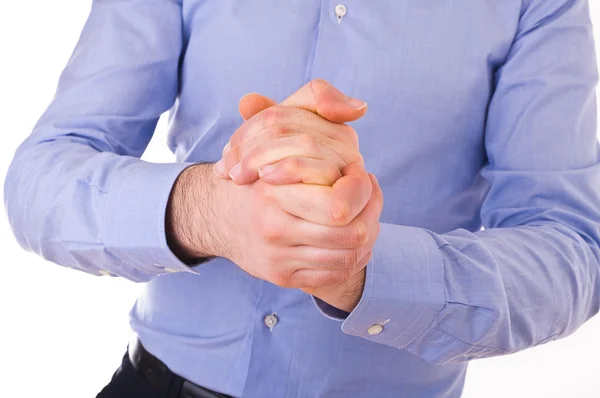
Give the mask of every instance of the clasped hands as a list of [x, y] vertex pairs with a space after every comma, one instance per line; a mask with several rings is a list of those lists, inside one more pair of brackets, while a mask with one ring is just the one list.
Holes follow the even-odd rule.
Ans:
[[236, 209], [228, 222], [235, 235], [224, 238], [236, 240], [235, 250], [229, 250], [226, 256], [249, 274], [283, 287], [299, 288], [344, 311], [351, 312], [362, 296], [366, 266], [372, 255], [372, 249], [379, 232], [379, 219], [383, 205], [383, 195], [375, 177], [365, 170], [356, 132], [347, 123], [365, 115], [366, 103], [348, 97], [325, 81], [318, 79], [308, 83], [280, 104], [258, 94], [249, 94], [240, 99], [239, 110], [245, 122], [233, 135], [223, 151], [223, 158], [214, 165], [214, 172], [223, 179], [229, 179], [229, 209]]

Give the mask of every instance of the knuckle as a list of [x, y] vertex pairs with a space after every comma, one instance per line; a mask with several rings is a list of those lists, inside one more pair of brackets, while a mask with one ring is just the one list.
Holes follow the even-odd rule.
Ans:
[[337, 253], [326, 256], [321, 263], [325, 265], [327, 269], [338, 271], [339, 270], [348, 270], [352, 268], [356, 263], [357, 259], [357, 250], [344, 250], [343, 253]]
[[355, 148], [358, 148], [359, 140], [358, 135], [356, 131], [353, 127], [346, 124], [342, 124], [338, 126], [339, 131], [339, 135], [336, 135], [343, 141], [351, 143]]
[[317, 95], [323, 91], [328, 85], [329, 87], [329, 82], [326, 80], [322, 78], [316, 78], [309, 82], [310, 88], [312, 92], [316, 95]]
[[254, 154], [250, 154], [246, 156], [245, 156], [241, 159], [237, 159], [232, 162], [231, 163], [231, 167], [233, 167], [239, 163], [240, 167], [240, 171], [242, 175], [243, 174], [247, 173], [249, 169], [250, 171], [252, 168], [253, 157], [252, 155]]
[[302, 166], [302, 162], [300, 158], [296, 157], [292, 157], [285, 160], [285, 169], [288, 173], [293, 174], [297, 173], [301, 168]]
[[352, 245], [359, 246], [364, 244], [368, 241], [369, 235], [368, 228], [364, 222], [360, 222], [353, 228], [353, 232], [350, 239]]
[[344, 270], [338, 270], [330, 272], [326, 274], [321, 278], [323, 278], [321, 282], [324, 285], [337, 285], [345, 283], [350, 277], [350, 270], [342, 269]]
[[254, 219], [254, 223], [256, 230], [256, 234], [261, 237], [265, 237], [269, 233], [268, 228], [269, 230], [269, 226], [264, 223], [261, 218], [256, 218]]
[[322, 78], [316, 78], [311, 81], [312, 84], [322, 85], [326, 85], [329, 84], [328, 81]]
[[364, 158], [362, 154], [359, 152], [357, 151], [352, 153], [351, 162], [357, 162], [363, 165], [364, 165]]
[[291, 128], [287, 127], [283, 124], [272, 124], [270, 128], [272, 136], [275, 138], [282, 137], [288, 135], [289, 135], [290, 129]]
[[345, 226], [351, 222], [351, 213], [350, 206], [348, 202], [344, 200], [337, 200], [332, 207], [332, 214], [331, 216], [335, 224], [339, 226]]
[[344, 254], [340, 260], [341, 263], [344, 267], [344, 269], [348, 269], [352, 267], [356, 264], [357, 260], [357, 251], [355, 250], [351, 250]]
[[256, 226], [258, 234], [263, 240], [269, 243], [275, 243], [280, 241], [282, 237], [282, 230], [274, 223], [266, 222], [264, 218], [259, 218], [254, 222], [256, 222]]
[[273, 106], [263, 110], [260, 114], [259, 121], [261, 125], [272, 126], [277, 125], [281, 121], [282, 115], [282, 111], [280, 106]]
[[[268, 184], [262, 184], [257, 191], [258, 191], [256, 199], [259, 203], [266, 207], [272, 207], [276, 202], [276, 197], [275, 188]], [[260, 222], [265, 223], [268, 218], [258, 212], [256, 215], [260, 220]], [[274, 216], [273, 219], [277, 219]]]
[[355, 129], [351, 126], [347, 124], [340, 124], [339, 127], [343, 135], [350, 138], [358, 138], [358, 135]]
[[334, 165], [329, 165], [325, 171], [325, 175], [328, 180], [328, 181], [335, 182], [341, 177], [341, 174], [338, 168]]
[[337, 272], [332, 271], [330, 272], [322, 273], [315, 277], [314, 278], [313, 283], [316, 287], [320, 287], [329, 286], [335, 283], [334, 280], [336, 273]]
[[306, 133], [304, 133], [297, 135], [297, 138], [296, 138], [301, 145], [309, 149], [313, 149], [317, 147], [317, 142], [315, 138], [310, 134]]
[[352, 275], [351, 271], [353, 270], [349, 268], [347, 269], [341, 270], [338, 275], [339, 277], [338, 283], [344, 283], [348, 281], [351, 277]]
[[267, 242], [271, 243], [275, 243], [280, 242], [283, 236], [283, 231], [279, 228], [273, 225], [271, 225], [263, 229], [263, 237]]
[[379, 235], [381, 226], [379, 221], [378, 221], [375, 226], [374, 229], [374, 237], [378, 237]]
[[288, 272], [275, 272], [270, 276], [270, 281], [274, 284], [281, 287], [291, 287], [292, 285], [292, 278], [290, 273]]

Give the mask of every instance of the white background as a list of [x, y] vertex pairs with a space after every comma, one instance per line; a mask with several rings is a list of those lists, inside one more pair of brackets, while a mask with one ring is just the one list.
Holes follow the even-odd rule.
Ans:
[[[21, 249], [12, 237], [4, 212], [0, 212], [0, 397], [46, 397], [77, 398], [93, 397], [109, 379], [119, 364], [129, 337], [127, 314], [137, 294], [138, 286], [126, 280], [94, 277], [48, 263]], [[0, 6], [0, 188], [15, 148], [26, 136], [52, 97], [57, 79], [71, 52], [89, 11], [91, 0], [35, 0], [19, 1], [1, 0]], [[595, 317], [571, 337], [507, 357], [476, 361], [470, 365], [464, 397], [592, 398], [600, 396], [600, 317]], [[144, 158], [152, 161], [167, 162], [173, 159], [165, 144], [165, 125], [163, 120]], [[600, 28], [600, 3], [590, 0], [594, 20]]]

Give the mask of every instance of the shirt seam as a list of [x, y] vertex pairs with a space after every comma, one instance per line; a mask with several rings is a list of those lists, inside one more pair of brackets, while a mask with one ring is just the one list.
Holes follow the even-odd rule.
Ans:
[[[428, 273], [428, 281], [427, 304], [422, 311], [413, 321], [408, 327], [406, 327], [402, 333], [391, 340], [387, 340], [377, 336], [373, 336], [372, 339], [375, 341], [384, 343], [385, 342], [393, 342], [397, 340], [406, 334], [423, 316], [427, 311], [431, 305], [431, 262], [427, 251], [423, 244], [422, 238], [420, 241], [421, 247], [424, 251], [426, 256], [426, 261]], [[372, 296], [373, 286], [374, 282], [372, 277], [371, 282], [369, 289], [369, 295], [367, 296], [367, 300], [364, 305], [356, 315], [356, 319], [361, 315], [363, 311], [368, 305]], [[364, 333], [359, 331], [355, 328], [355, 321], [352, 324], [352, 330], [360, 335]], [[371, 265], [375, 268], [376, 261], [373, 261]], [[408, 345], [418, 337], [417, 335], [411, 342], [409, 342], [404, 346]]]
[[433, 329], [457, 341], [470, 347], [477, 348], [489, 349], [494, 350], [499, 350], [505, 353], [510, 353], [510, 351], [500, 347], [487, 346], [483, 345], [469, 343], [446, 332], [441, 329], [434, 327]]
[[[398, 336], [391, 340], [391, 342], [395, 341], [401, 337], [409, 331], [423, 316], [431, 306], [431, 283], [432, 279], [431, 268], [431, 263], [428, 251], [427, 251], [422, 239], [420, 239], [421, 248], [422, 248], [425, 254], [428, 273], [427, 288], [427, 304], [422, 311], [406, 329]], [[413, 339], [411, 342], [415, 340]], [[411, 343], [409, 342], [407, 345]]]

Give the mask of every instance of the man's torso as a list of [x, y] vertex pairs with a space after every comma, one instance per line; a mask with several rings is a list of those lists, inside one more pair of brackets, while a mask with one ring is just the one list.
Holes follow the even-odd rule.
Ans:
[[[243, 121], [237, 111], [239, 97], [255, 91], [281, 101], [309, 80], [322, 77], [344, 92], [369, 103], [367, 116], [351, 124], [358, 133], [367, 169], [378, 177], [385, 195], [383, 222], [423, 227], [439, 233], [461, 228], [473, 231], [481, 228], [479, 213], [488, 186], [478, 173], [487, 162], [484, 148], [486, 112], [494, 87], [494, 71], [502, 65], [516, 32], [521, 6], [521, 0], [444, 1], [436, 0], [414, 1], [379, 0], [342, 2], [348, 11], [339, 24], [335, 12], [336, 2], [263, 0], [255, 2], [183, 0], [184, 37], [187, 44], [180, 72], [180, 96], [172, 116], [169, 143], [180, 161], [216, 161], [231, 134]], [[234, 396], [255, 397], [457, 397], [461, 392], [466, 365], [434, 366], [409, 353], [343, 334], [340, 322], [321, 315], [307, 294], [254, 279], [226, 260], [218, 259], [200, 266], [201, 277], [184, 272], [156, 278], [145, 287], [131, 313], [132, 325], [146, 347], [179, 374], [199, 384]], [[275, 313], [279, 322], [270, 330], [263, 321], [265, 316]]]

